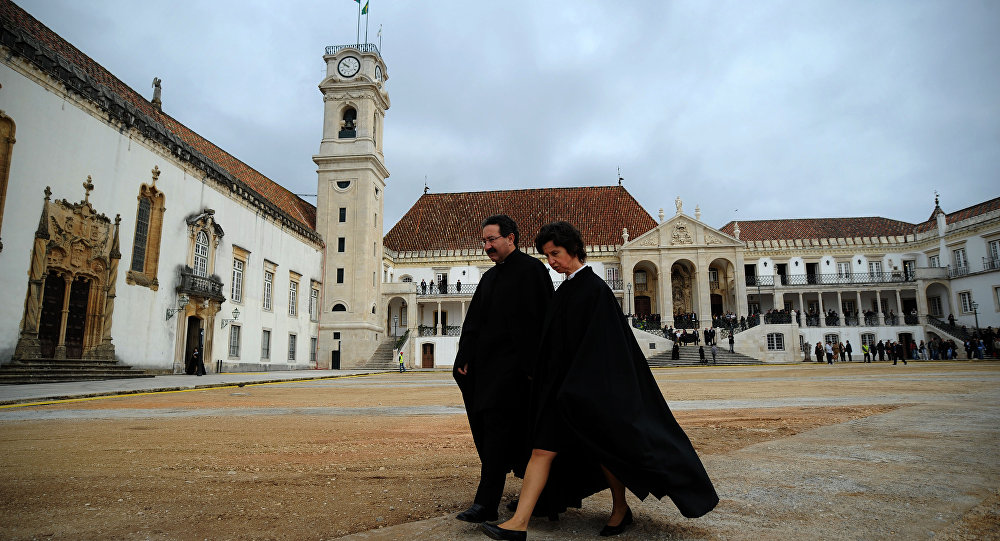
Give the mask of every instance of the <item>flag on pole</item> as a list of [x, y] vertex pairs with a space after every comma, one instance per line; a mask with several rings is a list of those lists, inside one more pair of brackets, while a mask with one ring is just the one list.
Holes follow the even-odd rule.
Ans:
[[[369, 6], [369, 2], [367, 0], [361, 12], [362, 14], [367, 15]], [[360, 0], [358, 0], [359, 2], [360, 4]]]

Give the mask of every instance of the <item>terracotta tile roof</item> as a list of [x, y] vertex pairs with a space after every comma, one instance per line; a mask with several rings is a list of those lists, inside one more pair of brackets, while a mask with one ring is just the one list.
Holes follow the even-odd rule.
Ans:
[[517, 223], [520, 234], [519, 245], [523, 250], [533, 246], [533, 238], [543, 225], [559, 220], [568, 221], [579, 229], [586, 245], [620, 245], [622, 241], [622, 228], [626, 226], [632, 239], [657, 226], [655, 220], [644, 210], [623, 186], [603, 186], [597, 187], [551, 188], [432, 194], [423, 194], [384, 238], [386, 248], [399, 252], [430, 250], [482, 250], [480, 222], [492, 214], [507, 214]]
[[108, 113], [111, 119], [119, 120], [168, 146], [176, 157], [189, 161], [199, 168], [218, 168], [217, 172], [207, 171], [214, 180], [234, 182], [237, 190], [251, 197], [256, 193], [264, 206], [274, 206], [275, 213], [306, 229], [301, 232], [319, 241], [315, 231], [316, 208], [191, 130], [173, 118], [159, 111], [146, 99], [89, 57], [9, 0], [0, 0], [1, 42], [6, 46], [39, 68], [64, 82], [69, 90], [89, 99]]
[[[858, 217], [852, 218], [779, 219], [775, 220], [739, 220], [740, 239], [744, 241], [836, 238], [871, 237], [906, 235], [914, 233], [915, 224], [879, 217]], [[734, 236], [734, 222], [729, 222], [719, 230]]]

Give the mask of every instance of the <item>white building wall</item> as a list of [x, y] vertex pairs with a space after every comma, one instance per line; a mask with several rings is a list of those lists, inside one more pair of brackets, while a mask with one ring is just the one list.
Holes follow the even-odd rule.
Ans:
[[[53, 200], [64, 199], [74, 203], [84, 199], [83, 183], [89, 175], [96, 186], [89, 199], [96, 210], [114, 220], [116, 213], [121, 215], [120, 244], [122, 256], [119, 268], [112, 336], [118, 358], [138, 368], [172, 370], [178, 317], [165, 320], [166, 308], [176, 306], [175, 287], [179, 281], [178, 267], [186, 263], [191, 249], [185, 218], [206, 208], [214, 209], [217, 222], [226, 233], [215, 253], [215, 272], [223, 279], [225, 296], [229, 299], [233, 243], [252, 252], [244, 278], [244, 303], [225, 302], [215, 324], [237, 307], [241, 310], [240, 323], [244, 326], [243, 351], [255, 350], [259, 361], [261, 325], [267, 320], [272, 326], [272, 351], [290, 331], [298, 333], [302, 359], [308, 360], [309, 337], [315, 336], [316, 325], [308, 321], [308, 280], [320, 277], [322, 254], [318, 247], [286, 231], [249, 208], [198, 179], [202, 174], [175, 161], [157, 145], [149, 144], [127, 131], [123, 133], [91, 114], [89, 104], [45, 88], [2, 63], [0, 73], [3, 84], [0, 107], [15, 121], [17, 141], [13, 148], [7, 200], [3, 217], [4, 249], [0, 262], [0, 282], [6, 291], [15, 292], [16, 301], [0, 304], [0, 358], [9, 358], [18, 338], [33, 237], [41, 213], [45, 185], [52, 186]], [[151, 170], [156, 166], [161, 172], [155, 186], [166, 195], [158, 270], [159, 290], [126, 284], [125, 277], [131, 260], [139, 185], [152, 183]], [[275, 285], [275, 317], [259, 314], [263, 257], [280, 264]], [[288, 268], [301, 272], [299, 317], [287, 318]], [[204, 361], [228, 358], [228, 330], [215, 329], [214, 350]]]

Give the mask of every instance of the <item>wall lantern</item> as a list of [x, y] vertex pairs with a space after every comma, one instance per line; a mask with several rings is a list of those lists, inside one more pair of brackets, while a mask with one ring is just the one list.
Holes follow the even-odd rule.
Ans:
[[170, 319], [177, 313], [183, 310], [189, 301], [189, 297], [185, 294], [181, 294], [178, 298], [177, 303], [177, 308], [166, 308], [166, 320]]
[[233, 318], [230, 319], [226, 318], [222, 319], [222, 323], [221, 328], [224, 328], [230, 323], [237, 321], [240, 314], [239, 310], [235, 307], [232, 312]]

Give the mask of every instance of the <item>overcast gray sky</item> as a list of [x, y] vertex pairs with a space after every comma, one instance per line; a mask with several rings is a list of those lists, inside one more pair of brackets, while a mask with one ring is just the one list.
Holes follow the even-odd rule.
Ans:
[[[945, 212], [1000, 196], [1000, 1], [902, 1], [543, 1], [450, 2], [371, 0], [368, 39], [374, 43], [380, 24], [391, 105], [385, 124], [385, 158], [391, 174], [384, 198], [387, 231], [421, 195], [425, 176], [432, 192], [615, 184], [619, 166], [627, 189], [655, 218], [660, 207], [672, 216], [674, 198], [680, 195], [689, 214], [700, 204], [704, 221], [717, 228], [732, 219], [880, 216], [918, 223], [930, 215], [935, 190], [940, 191]], [[321, 137], [322, 99], [317, 87], [324, 73], [324, 46], [356, 42], [357, 5], [353, 0], [263, 1], [15, 0], [27, 11], [149, 98], [153, 76], [162, 78], [164, 111], [295, 193], [316, 193], [315, 154]]]

